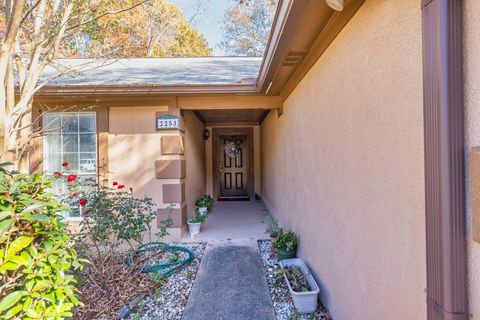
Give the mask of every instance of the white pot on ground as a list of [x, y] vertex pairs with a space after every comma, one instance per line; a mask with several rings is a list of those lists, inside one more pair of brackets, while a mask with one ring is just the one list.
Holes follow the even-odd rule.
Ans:
[[194, 234], [195, 235], [200, 233], [201, 225], [202, 223], [200, 222], [194, 223], [187, 221], [189, 232], [191, 236], [191, 238], [194, 238]]
[[206, 207], [200, 207], [198, 208], [198, 212], [200, 215], [204, 215], [208, 213], [208, 208]]

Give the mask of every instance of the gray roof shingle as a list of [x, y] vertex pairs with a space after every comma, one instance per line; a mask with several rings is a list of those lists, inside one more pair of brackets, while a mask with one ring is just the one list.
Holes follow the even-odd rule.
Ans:
[[84, 59], [60, 59], [55, 61], [55, 67], [50, 66], [46, 68], [42, 75], [41, 80], [51, 78], [58, 74], [59, 70], [63, 70], [72, 68], [80, 71], [53, 79], [47, 85], [53, 87], [78, 86], [121, 85], [172, 85], [223, 84], [255, 84], [262, 61], [262, 57], [199, 57], [197, 58], [134, 58], [105, 61]]

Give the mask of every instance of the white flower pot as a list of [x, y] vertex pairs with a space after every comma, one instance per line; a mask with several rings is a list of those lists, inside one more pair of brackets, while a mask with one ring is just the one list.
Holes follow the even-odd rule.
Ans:
[[187, 222], [190, 235], [191, 235], [191, 238], [194, 238], [194, 234], [195, 235], [200, 233], [201, 226], [201, 223], [199, 222], [197, 223]]
[[289, 290], [291, 297], [292, 295], [293, 302], [297, 310], [301, 313], [311, 313], [316, 311], [317, 307], [317, 298], [320, 290], [316, 282], [313, 277], [304, 263], [301, 259], [296, 258], [294, 259], [288, 259], [280, 261], [279, 263], [282, 268], [291, 267], [299, 267], [306, 279], [312, 291], [303, 292], [299, 292], [293, 291], [291, 286], [286, 275], [284, 275], [284, 278], [287, 283]]
[[200, 215], [204, 215], [208, 213], [208, 208], [206, 207], [200, 207], [198, 208], [198, 212]]

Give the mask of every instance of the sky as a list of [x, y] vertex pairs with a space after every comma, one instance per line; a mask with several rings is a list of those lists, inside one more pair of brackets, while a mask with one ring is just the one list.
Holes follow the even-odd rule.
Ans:
[[222, 22], [224, 13], [226, 9], [235, 3], [234, 0], [170, 0], [170, 2], [176, 5], [181, 9], [182, 9], [187, 20], [189, 20], [195, 15], [192, 25], [200, 32], [204, 35], [213, 51], [212, 54], [215, 56], [222, 56], [226, 55], [224, 51], [217, 46], [222, 41]]

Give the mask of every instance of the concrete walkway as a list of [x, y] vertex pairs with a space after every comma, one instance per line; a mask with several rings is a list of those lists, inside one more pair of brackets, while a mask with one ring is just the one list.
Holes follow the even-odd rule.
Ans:
[[194, 239], [191, 239], [186, 228], [182, 238], [183, 242], [196, 241], [209, 241], [252, 240], [264, 239], [268, 237], [265, 233], [265, 229], [268, 223], [267, 217], [269, 213], [262, 201], [254, 200], [249, 201], [216, 201], [213, 210], [210, 214], [205, 224], [202, 225], [200, 234], [196, 235]]
[[240, 245], [240, 241], [227, 244], [216, 245], [206, 252], [199, 270], [182, 319], [187, 320], [271, 320], [275, 318], [271, 300], [256, 242], [252, 242]]

